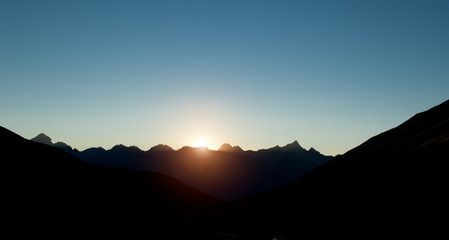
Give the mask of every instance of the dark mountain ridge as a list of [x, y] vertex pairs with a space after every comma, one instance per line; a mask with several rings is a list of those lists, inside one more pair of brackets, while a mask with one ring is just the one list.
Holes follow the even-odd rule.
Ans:
[[206, 193], [225, 200], [230, 200], [247, 196], [251, 194], [276, 188], [294, 180], [307, 172], [331, 159], [333, 157], [323, 155], [314, 150], [307, 151], [300, 146], [297, 140], [285, 146], [255, 151], [244, 151], [238, 146], [233, 146], [224, 143], [218, 151], [210, 150], [204, 147], [200, 148], [184, 147], [178, 150], [174, 150], [167, 145], [159, 144], [145, 152], [134, 146], [129, 147], [119, 144], [108, 150], [101, 148], [92, 148], [81, 151], [62, 145], [53, 145], [62, 149], [87, 162], [100, 166], [119, 168], [124, 167], [140, 170], [147, 170], [161, 173], [175, 178]]
[[301, 177], [297, 180], [277, 189], [232, 202], [223, 215], [228, 216], [219, 225], [223, 231], [250, 238], [256, 238], [268, 236], [289, 239], [295, 239], [306, 236], [325, 236], [330, 232], [335, 236], [366, 237], [370, 236], [427, 237], [436, 236], [445, 232], [445, 227], [439, 217], [445, 215], [447, 199], [444, 189], [447, 189], [447, 170], [446, 163], [449, 158], [449, 100], [429, 110], [418, 114], [397, 127], [380, 134], [342, 155], [338, 156]]
[[167, 145], [161, 144], [159, 144], [153, 147], [148, 150], [150, 152], [165, 152], [174, 151], [174, 149]]
[[222, 145], [217, 151], [230, 152], [242, 152], [244, 151], [240, 148], [242, 147], [236, 146], [231, 146], [230, 144], [226, 143]]
[[287, 146], [282, 147], [283, 150], [294, 151], [306, 151], [305, 149], [301, 147], [297, 140], [295, 140], [295, 141], [291, 143], [286, 145]]
[[[446, 235], [445, 217], [447, 212], [447, 171], [446, 162], [449, 158], [449, 100], [438, 106], [416, 115], [397, 127], [373, 137], [354, 149], [327, 162], [294, 181], [279, 188], [230, 202], [224, 205], [218, 200], [183, 185], [178, 181], [163, 175], [128, 169], [99, 167], [81, 161], [61, 150], [45, 145], [28, 141], [3, 128], [0, 128], [0, 145], [3, 158], [4, 175], [8, 181], [4, 181], [3, 193], [6, 209], [3, 218], [8, 220], [5, 229], [14, 233], [31, 232], [35, 235], [54, 233], [54, 229], [73, 234], [79, 233], [84, 236], [92, 229], [104, 236], [117, 236], [117, 233], [142, 234], [149, 237], [157, 235], [167, 238], [222, 239], [297, 239], [309, 237], [395, 237], [434, 238]], [[168, 151], [169, 155], [161, 154], [168, 159], [182, 152], [188, 152], [186, 165], [190, 166], [193, 161], [203, 162], [213, 153], [215, 157], [229, 155], [228, 153], [203, 149], [185, 148], [181, 151]], [[265, 156], [274, 155], [291, 156], [280, 148], [257, 151]], [[225, 165], [207, 166], [225, 169], [229, 166]], [[317, 154], [315, 149], [309, 149], [310, 154]], [[197, 173], [205, 174], [200, 168]], [[216, 161], [222, 164], [226, 161]], [[177, 166], [184, 166], [177, 162]]]

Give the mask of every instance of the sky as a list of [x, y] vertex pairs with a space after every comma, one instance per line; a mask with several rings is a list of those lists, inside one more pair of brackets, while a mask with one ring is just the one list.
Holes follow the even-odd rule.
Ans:
[[117, 144], [134, 145], [144, 150], [158, 144], [167, 144], [177, 149], [183, 146], [204, 144], [214, 150], [224, 142], [255, 150], [297, 141], [305, 148], [313, 147], [326, 155], [342, 154], [371, 137], [398, 125], [414, 115], [449, 99], [449, 1], [414, 0], [362, 1], [235, 1], [231, 0], [183, 1], [83, 1], [48, 1], [0, 0], [0, 125], [30, 139], [43, 131], [55, 141], [62, 141], [81, 150], [101, 146], [108, 149]]

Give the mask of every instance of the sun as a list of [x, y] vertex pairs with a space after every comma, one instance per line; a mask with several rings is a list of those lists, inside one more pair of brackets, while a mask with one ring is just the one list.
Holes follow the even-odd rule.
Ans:
[[204, 147], [209, 148], [207, 139], [205, 138], [200, 138], [196, 139], [196, 140], [192, 146], [195, 147], [199, 148], [200, 147]]

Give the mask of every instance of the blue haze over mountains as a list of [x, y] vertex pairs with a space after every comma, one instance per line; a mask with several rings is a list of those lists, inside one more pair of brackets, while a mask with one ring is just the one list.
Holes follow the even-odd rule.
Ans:
[[83, 151], [79, 151], [62, 142], [52, 143], [51, 138], [42, 133], [30, 140], [54, 146], [68, 152], [82, 160], [100, 166], [115, 168], [127, 168], [159, 172], [175, 178], [199, 190], [216, 197], [226, 200], [231, 200], [247, 196], [255, 193], [262, 192], [276, 188], [292, 181], [331, 159], [333, 156], [325, 156], [313, 148], [307, 150], [301, 147], [297, 140], [282, 147], [278, 146], [256, 151], [244, 151], [238, 146], [232, 146], [228, 143], [224, 144], [216, 151], [205, 148], [184, 147], [178, 150], [174, 150], [169, 146], [160, 144], [144, 151], [134, 146], [129, 147], [119, 144], [108, 150], [101, 148], [90, 148]]

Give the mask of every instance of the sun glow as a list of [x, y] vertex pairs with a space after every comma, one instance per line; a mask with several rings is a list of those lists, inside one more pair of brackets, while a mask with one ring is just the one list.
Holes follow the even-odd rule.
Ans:
[[196, 139], [196, 140], [192, 146], [193, 147], [205, 147], [209, 148], [207, 139], [203, 138], [200, 138]]

